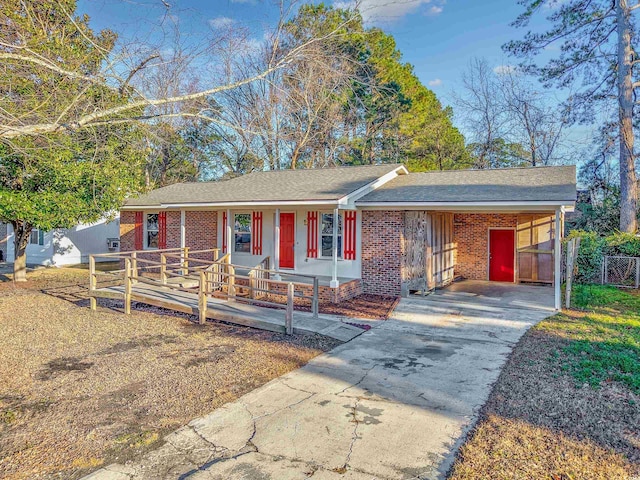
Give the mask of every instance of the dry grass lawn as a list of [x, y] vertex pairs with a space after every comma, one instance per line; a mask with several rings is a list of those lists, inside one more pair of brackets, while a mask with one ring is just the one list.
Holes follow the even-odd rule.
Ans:
[[448, 480], [495, 479], [540, 479], [559, 480], [600, 479], [605, 480], [626, 479], [640, 474], [640, 296], [632, 292], [597, 286], [576, 286], [574, 302], [580, 309], [563, 312], [542, 322], [525, 335], [513, 352], [481, 414], [478, 424], [462, 448]]
[[10, 281], [0, 281], [0, 478], [15, 479], [40, 478], [77, 478], [102, 465], [115, 461], [121, 462], [159, 444], [164, 434], [307, 362], [316, 355], [337, 345], [335, 341], [320, 337], [283, 335], [214, 323], [201, 327], [193, 323], [193, 318], [165, 313], [156, 309], [134, 310], [129, 317], [121, 313], [121, 305], [100, 300], [98, 312], [91, 312], [84, 297], [87, 271], [79, 269], [46, 269], [31, 273], [29, 283], [16, 286]]

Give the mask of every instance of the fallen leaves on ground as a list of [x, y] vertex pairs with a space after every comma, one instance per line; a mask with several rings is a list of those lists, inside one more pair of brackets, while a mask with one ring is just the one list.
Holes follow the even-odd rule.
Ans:
[[98, 312], [90, 312], [84, 293], [88, 275], [86, 270], [66, 269], [34, 271], [26, 284], [0, 283], [0, 477], [11, 479], [42, 478], [75, 478], [112, 461], [121, 462], [159, 444], [165, 434], [285, 373], [301, 366], [320, 353], [334, 347], [338, 342], [319, 336], [289, 336], [212, 322], [199, 327], [190, 316], [169, 314], [160, 310], [141, 311], [134, 308], [131, 315], [122, 315], [120, 302], [100, 300]]

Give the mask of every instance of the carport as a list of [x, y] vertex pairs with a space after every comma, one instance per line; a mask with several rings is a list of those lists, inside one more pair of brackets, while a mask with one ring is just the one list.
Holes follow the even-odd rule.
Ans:
[[[406, 296], [415, 291], [425, 292], [444, 287], [459, 279], [492, 282], [502, 282], [514, 285], [553, 285], [554, 308], [559, 310], [561, 303], [561, 243], [564, 227], [564, 215], [575, 208], [575, 167], [541, 167], [497, 170], [475, 170], [432, 172], [399, 176], [355, 203], [363, 210], [363, 220], [369, 214], [384, 212], [383, 218], [392, 218], [401, 225], [401, 233], [395, 238], [378, 239], [377, 246], [395, 241], [399, 243], [400, 260], [398, 265], [402, 296]], [[364, 285], [375, 284], [376, 278], [366, 278], [367, 269], [363, 268]], [[524, 294], [525, 289], [512, 290], [512, 295]], [[393, 255], [391, 246], [386, 254]]]

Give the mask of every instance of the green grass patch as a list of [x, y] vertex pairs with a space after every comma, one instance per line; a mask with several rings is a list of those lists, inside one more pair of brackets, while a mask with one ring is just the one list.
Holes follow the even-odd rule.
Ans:
[[618, 382], [625, 385], [635, 393], [640, 394], [640, 294], [615, 288], [596, 285], [575, 285], [573, 293], [573, 305], [582, 311], [567, 311], [557, 315], [539, 324], [537, 328], [562, 337], [568, 340], [568, 344], [554, 361], [560, 362], [561, 369], [572, 375], [579, 385], [586, 383], [595, 388], [599, 387], [603, 382]]

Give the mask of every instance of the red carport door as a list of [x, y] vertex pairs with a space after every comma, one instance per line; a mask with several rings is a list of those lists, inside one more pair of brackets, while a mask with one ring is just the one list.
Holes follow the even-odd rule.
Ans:
[[515, 234], [514, 230], [508, 229], [493, 229], [489, 231], [489, 252], [490, 256], [489, 263], [489, 280], [494, 281], [513, 282], [515, 271], [514, 265], [515, 253]]
[[294, 268], [295, 224], [295, 213], [280, 213], [280, 268]]

